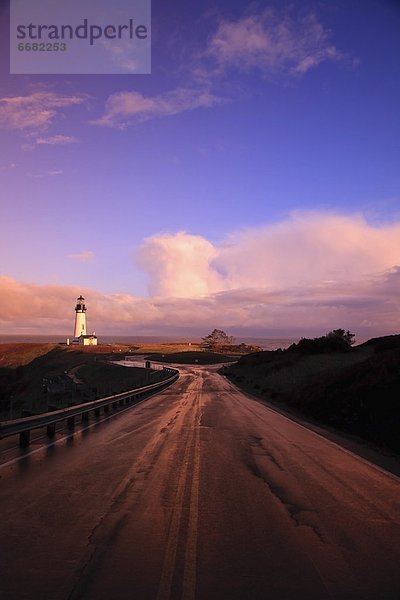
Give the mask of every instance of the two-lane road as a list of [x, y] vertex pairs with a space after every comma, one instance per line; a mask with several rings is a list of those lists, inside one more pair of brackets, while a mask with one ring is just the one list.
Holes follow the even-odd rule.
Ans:
[[62, 600], [72, 599], [102, 600], [235, 599], [289, 600], [293, 599], [398, 600], [400, 596], [400, 482], [289, 419], [248, 398], [210, 368], [183, 368], [180, 379], [172, 387], [132, 408], [71, 437], [60, 431], [56, 444], [42, 447], [39, 439], [20, 460], [15, 454], [11, 460], [6, 440], [0, 444], [0, 461], [4, 449], [3, 466], [0, 462], [0, 598], [7, 600]]

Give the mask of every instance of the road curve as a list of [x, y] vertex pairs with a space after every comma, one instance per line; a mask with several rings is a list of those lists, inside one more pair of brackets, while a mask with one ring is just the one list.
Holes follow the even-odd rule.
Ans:
[[59, 431], [56, 443], [46, 446], [40, 438], [24, 454], [0, 462], [0, 598], [8, 600], [181, 600], [301, 600], [398, 600], [400, 596], [400, 481], [245, 395], [212, 369], [185, 367], [178, 382], [166, 390], [132, 408], [69, 438]]

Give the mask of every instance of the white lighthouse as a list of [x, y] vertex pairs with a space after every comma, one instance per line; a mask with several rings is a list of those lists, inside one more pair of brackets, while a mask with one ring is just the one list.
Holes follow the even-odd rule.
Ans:
[[97, 338], [94, 332], [90, 335], [87, 335], [86, 322], [86, 309], [85, 300], [81, 294], [77, 299], [75, 310], [75, 317], [74, 338], [80, 343], [84, 345], [97, 345]]
[[77, 298], [77, 303], [75, 309], [75, 319], [74, 338], [78, 338], [83, 335], [86, 335], [86, 306], [84, 302], [84, 297], [83, 299], [82, 295]]

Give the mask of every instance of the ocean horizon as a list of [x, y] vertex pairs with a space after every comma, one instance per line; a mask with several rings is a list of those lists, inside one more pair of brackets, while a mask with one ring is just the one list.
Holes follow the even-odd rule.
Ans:
[[[200, 336], [175, 336], [129, 335], [125, 336], [117, 335], [108, 335], [103, 336], [99, 336], [99, 344], [133, 344], [138, 343], [159, 344], [171, 342], [172, 343], [198, 343], [202, 340]], [[235, 340], [238, 344], [242, 343], [259, 346], [264, 350], [275, 350], [279, 348], [286, 348], [295, 342], [299, 341], [300, 336], [286, 337], [257, 337], [235, 336]], [[64, 343], [68, 337], [71, 341], [74, 336], [52, 334], [54, 335], [46, 335], [2, 334], [0, 337], [0, 344], [19, 343]]]

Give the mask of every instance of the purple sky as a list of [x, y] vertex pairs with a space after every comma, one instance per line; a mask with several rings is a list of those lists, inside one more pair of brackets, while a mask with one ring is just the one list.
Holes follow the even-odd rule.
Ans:
[[89, 327], [100, 333], [208, 333], [211, 327], [221, 327], [236, 335], [315, 334], [339, 327], [351, 328], [360, 335], [392, 333], [399, 331], [400, 251], [400, 76], [400, 4], [394, 1], [374, 0], [244, 2], [236, 0], [197, 3], [152, 1], [152, 75], [9, 75], [8, 13], [2, 2], [0, 26], [0, 333], [70, 333], [76, 296], [82, 292], [87, 298]]

